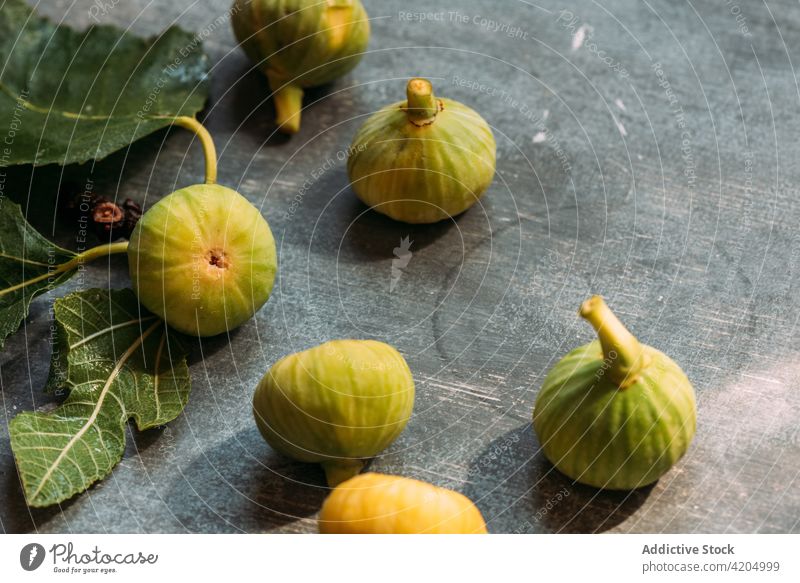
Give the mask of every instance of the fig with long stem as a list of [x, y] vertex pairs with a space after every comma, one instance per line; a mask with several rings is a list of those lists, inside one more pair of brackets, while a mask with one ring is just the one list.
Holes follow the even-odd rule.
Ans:
[[299, 132], [304, 89], [329, 83], [346, 74], [356, 66], [367, 48], [370, 32], [369, 20], [360, 0], [235, 0], [231, 14], [234, 32], [244, 51], [267, 78], [272, 92], [279, 131], [290, 135]]
[[55, 267], [51, 271], [4, 290], [0, 294], [70, 271], [83, 263], [114, 254], [127, 253], [133, 288], [140, 302], [178, 331], [197, 336], [209, 336], [231, 330], [249, 319], [269, 299], [277, 268], [277, 261], [274, 240], [268, 225], [258, 210], [237, 192], [217, 184], [217, 158], [213, 139], [205, 127], [194, 118], [182, 116], [172, 119], [173, 124], [193, 131], [201, 143], [205, 158], [205, 183], [183, 188], [161, 199], [141, 217], [133, 230], [130, 241], [120, 241], [94, 247]]
[[128, 249], [129, 269], [134, 291], [142, 304], [180, 332], [198, 336], [210, 336], [229, 331], [247, 321], [269, 299], [277, 270], [277, 260], [274, 240], [269, 226], [258, 210], [236, 191], [216, 184], [217, 170], [216, 152], [212, 137], [195, 118], [178, 117], [174, 123], [195, 132], [204, 150], [206, 165], [205, 183], [183, 188], [163, 198], [147, 211], [134, 228]]
[[696, 407], [693, 387], [680, 367], [664, 353], [638, 342], [598, 295], [582, 303], [580, 313], [595, 329], [599, 339], [570, 352], [550, 370], [537, 397], [533, 415], [533, 425], [544, 453], [557, 469], [576, 481], [600, 488], [626, 490], [645, 486], [658, 480], [686, 453], [696, 429]]

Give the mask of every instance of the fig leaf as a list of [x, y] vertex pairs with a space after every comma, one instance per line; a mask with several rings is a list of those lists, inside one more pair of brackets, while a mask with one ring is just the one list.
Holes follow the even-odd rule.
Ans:
[[9, 423], [10, 440], [27, 502], [30, 506], [41, 507], [61, 502], [86, 489], [93, 483], [105, 477], [120, 460], [124, 452], [126, 422], [132, 417], [140, 431], [165, 424], [179, 415], [188, 401], [190, 382], [186, 353], [176, 333], [169, 330], [159, 318], [143, 310], [131, 289], [109, 290], [92, 289], [71, 294], [56, 300], [54, 306], [59, 342], [55, 348], [51, 372], [70, 393], [60, 406], [48, 412], [22, 412]]
[[101, 25], [78, 31], [63, 25], [59, 26], [40, 16], [22, 0], [6, 0], [0, 3], [0, 161], [0, 167], [27, 164], [40, 166], [53, 163], [63, 165], [101, 159], [143, 137], [168, 125], [179, 115], [192, 116], [201, 109], [207, 98], [207, 58], [197, 37], [174, 26], [153, 39], [143, 39], [115, 26]]
[[78, 265], [65, 269], [78, 255], [53, 244], [38, 233], [25, 219], [19, 206], [6, 199], [0, 198], [0, 350], [6, 337], [15, 332], [28, 313], [30, 304], [36, 295], [46, 292], [66, 282], [78, 270]]

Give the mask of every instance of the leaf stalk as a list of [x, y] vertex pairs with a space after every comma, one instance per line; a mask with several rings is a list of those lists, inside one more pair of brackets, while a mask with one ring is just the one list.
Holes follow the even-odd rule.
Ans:
[[87, 250], [75, 256], [67, 262], [57, 265], [51, 270], [15, 285], [4, 288], [0, 291], [0, 296], [8, 294], [30, 285], [58, 275], [76, 268], [83, 263], [94, 260], [101, 257], [109, 255], [127, 252], [128, 245], [128, 241], [122, 241], [109, 244], [101, 245]]

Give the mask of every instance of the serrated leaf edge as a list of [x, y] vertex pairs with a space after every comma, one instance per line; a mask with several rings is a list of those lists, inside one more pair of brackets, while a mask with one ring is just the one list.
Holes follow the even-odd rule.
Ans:
[[87, 421], [71, 439], [45, 472], [37, 487], [28, 498], [33, 504], [56, 469], [64, 459], [68, 452], [92, 426], [96, 420], [103, 403], [111, 388], [126, 362], [143, 343], [150, 334], [163, 324], [158, 320], [149, 328], [140, 334], [136, 341], [122, 354], [109, 376], [98, 397], [91, 415]]

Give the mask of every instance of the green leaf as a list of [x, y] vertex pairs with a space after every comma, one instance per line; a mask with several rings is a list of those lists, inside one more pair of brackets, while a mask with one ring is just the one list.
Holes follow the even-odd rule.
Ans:
[[28, 314], [30, 304], [36, 295], [46, 292], [66, 282], [77, 271], [78, 265], [70, 266], [69, 262], [76, 259], [77, 255], [61, 248], [48, 241], [29, 225], [22, 214], [20, 207], [6, 199], [0, 198], [0, 349], [2, 349], [5, 338], [17, 330], [21, 322]]
[[53, 163], [64, 165], [102, 158], [165, 126], [177, 115], [193, 115], [201, 109], [207, 97], [207, 59], [197, 37], [176, 27], [170, 28], [158, 37], [146, 40], [113, 26], [94, 26], [85, 31], [58, 26], [39, 16], [22, 0], [1, 0], [0, 5], [0, 131], [0, 167], [21, 164], [43, 165]]
[[56, 322], [64, 343], [66, 372], [60, 371], [70, 392], [63, 404], [49, 412], [22, 412], [9, 423], [10, 439], [28, 505], [38, 507], [59, 503], [86, 489], [93, 483], [109, 474], [124, 453], [126, 421], [133, 417], [139, 430], [162, 425], [178, 416], [188, 401], [190, 384], [186, 354], [175, 335], [155, 316], [142, 310], [132, 290], [101, 290], [95, 289], [71, 294], [55, 301]]

